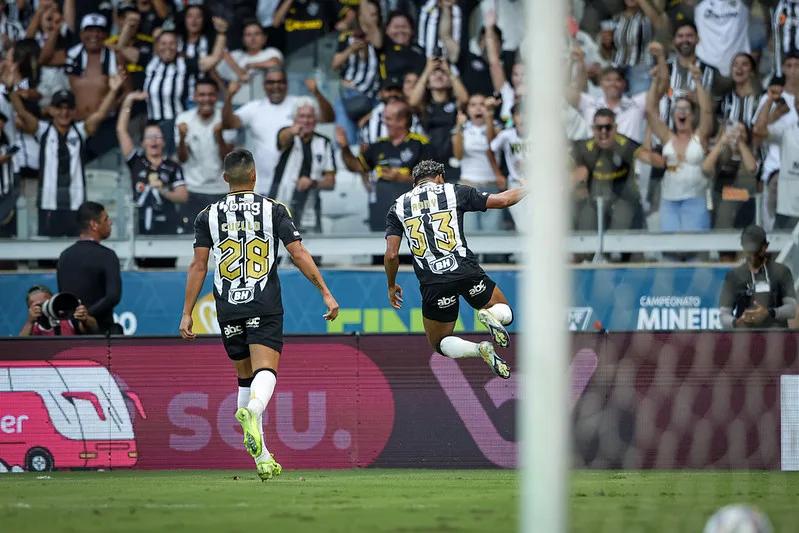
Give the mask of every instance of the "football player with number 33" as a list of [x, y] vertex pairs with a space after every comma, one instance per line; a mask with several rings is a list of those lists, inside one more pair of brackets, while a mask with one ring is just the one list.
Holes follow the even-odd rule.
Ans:
[[453, 335], [459, 309], [459, 297], [463, 296], [467, 303], [478, 311], [478, 318], [490, 331], [493, 341], [500, 347], [510, 346], [510, 338], [506, 329], [513, 319], [513, 314], [504, 295], [494, 281], [488, 277], [467, 245], [463, 230], [463, 217], [466, 212], [500, 209], [515, 205], [524, 198], [527, 192], [525, 185], [496, 194], [490, 194], [465, 185], [444, 183], [444, 164], [425, 159], [412, 170], [414, 188], [397, 199], [388, 212], [384, 263], [388, 284], [388, 296], [392, 306], [397, 309], [401, 308], [403, 292], [396, 280], [399, 265], [398, 252], [404, 234], [413, 256], [413, 267], [420, 284], [424, 330], [431, 345], [438, 353], [450, 358], [481, 357], [500, 378], [507, 379], [511, 376], [510, 366], [496, 354], [493, 343], [486, 341], [476, 344]]

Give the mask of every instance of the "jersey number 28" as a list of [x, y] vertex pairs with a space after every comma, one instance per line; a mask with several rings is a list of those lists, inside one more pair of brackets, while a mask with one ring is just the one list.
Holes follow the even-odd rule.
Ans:
[[219, 245], [222, 254], [219, 264], [219, 271], [222, 278], [233, 281], [244, 276], [248, 279], [261, 280], [269, 271], [269, 242], [259, 237], [253, 237], [245, 242], [230, 238], [223, 240]]

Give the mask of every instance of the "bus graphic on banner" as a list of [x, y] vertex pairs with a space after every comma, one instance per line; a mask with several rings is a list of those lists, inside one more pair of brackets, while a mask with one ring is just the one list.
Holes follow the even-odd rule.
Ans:
[[47, 471], [55, 469], [92, 468], [128, 468], [136, 465], [138, 457], [133, 422], [134, 412], [129, 412], [127, 398], [144, 420], [146, 415], [139, 397], [134, 393], [121, 391], [114, 378], [105, 367], [91, 360], [69, 361], [0, 361], [0, 471]]

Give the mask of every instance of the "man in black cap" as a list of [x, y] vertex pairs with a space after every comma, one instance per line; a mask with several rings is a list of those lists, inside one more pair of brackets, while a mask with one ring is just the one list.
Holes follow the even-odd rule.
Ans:
[[751, 328], [755, 329], [776, 328], [788, 328], [788, 321], [796, 316], [797, 304], [792, 274], [786, 266], [776, 262], [766, 252], [768, 245], [766, 233], [760, 226], [752, 225], [742, 231], [741, 242], [746, 258], [745, 262], [728, 273], [725, 278], [719, 302], [721, 323], [726, 328]]
[[125, 76], [115, 75], [108, 78], [108, 92], [96, 110], [84, 121], [76, 120], [76, 99], [73, 91], [65, 90], [56, 92], [51, 99], [52, 122], [41, 121], [24, 107], [21, 97], [15, 90], [11, 92], [9, 98], [21, 123], [20, 130], [34, 136], [39, 143], [41, 160], [38, 201], [39, 215], [38, 235], [55, 237], [78, 236], [76, 212], [86, 198], [84, 169], [86, 140], [96, 133], [101, 122], [105, 119], [125, 80]]

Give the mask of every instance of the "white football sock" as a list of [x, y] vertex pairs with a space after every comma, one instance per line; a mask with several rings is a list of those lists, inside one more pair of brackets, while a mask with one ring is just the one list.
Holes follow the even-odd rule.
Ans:
[[487, 309], [498, 321], [504, 325], [507, 325], [511, 323], [513, 319], [513, 315], [512, 311], [508, 305], [503, 303], [499, 303]]
[[251, 390], [250, 387], [246, 387], [238, 386], [237, 407], [239, 408], [247, 406], [250, 398], [250, 394]]
[[461, 358], [480, 357], [479, 348], [478, 344], [453, 336], [448, 336], [440, 341], [439, 346], [442, 355], [452, 358]]
[[261, 417], [273, 394], [276, 384], [276, 376], [270, 371], [266, 370], [262, 370], [255, 375], [251, 387], [251, 394], [247, 407], [251, 409], [257, 417]]
[[256, 464], [262, 462], [269, 461], [271, 457], [270, 453], [267, 448], [265, 441], [263, 425], [263, 415], [258, 417], [258, 426], [260, 431], [262, 442], [262, 454], [255, 459]]

